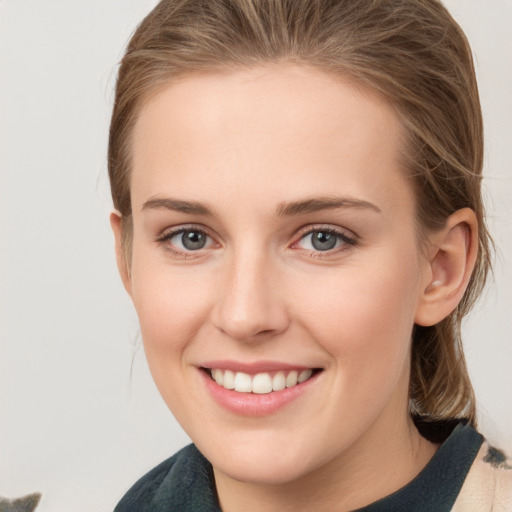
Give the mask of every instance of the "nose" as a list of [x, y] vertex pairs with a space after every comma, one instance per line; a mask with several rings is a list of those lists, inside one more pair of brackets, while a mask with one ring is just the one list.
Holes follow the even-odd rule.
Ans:
[[285, 303], [283, 290], [280, 284], [279, 273], [268, 257], [264, 255], [250, 254], [240, 255], [234, 255], [230, 263], [226, 262], [226, 268], [221, 277], [222, 281], [217, 294], [217, 300], [212, 311], [212, 319], [215, 326], [226, 335], [238, 341], [245, 342], [256, 342], [266, 340], [286, 330], [289, 323], [289, 316]]

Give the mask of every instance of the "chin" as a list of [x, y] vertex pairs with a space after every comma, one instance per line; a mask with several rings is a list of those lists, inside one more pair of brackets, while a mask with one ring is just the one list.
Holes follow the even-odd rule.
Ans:
[[273, 459], [265, 462], [240, 464], [240, 461], [230, 461], [213, 467], [220, 471], [230, 478], [239, 482], [270, 486], [287, 484], [297, 480], [309, 472], [305, 467], [298, 466], [297, 464], [292, 462], [288, 463], [284, 461], [277, 461], [275, 455]]
[[244, 448], [238, 449], [231, 444], [228, 451], [225, 447], [216, 452], [209, 450], [203, 452], [212, 464], [214, 469], [221, 472], [230, 478], [240, 482], [264, 485], [283, 485], [297, 480], [313, 471], [322, 465], [322, 461], [313, 461], [305, 454], [312, 453], [305, 447], [300, 449], [287, 447], [286, 443], [280, 443], [278, 448], [272, 445], [263, 445], [255, 441], [249, 449]]

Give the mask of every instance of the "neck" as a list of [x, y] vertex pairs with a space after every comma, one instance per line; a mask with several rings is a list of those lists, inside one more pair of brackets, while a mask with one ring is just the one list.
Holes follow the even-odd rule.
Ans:
[[429, 442], [420, 435], [409, 416], [405, 414], [400, 422], [395, 420], [393, 430], [383, 433], [380, 424], [389, 426], [389, 419], [381, 418], [345, 452], [322, 467], [294, 481], [276, 485], [241, 482], [232, 479], [219, 471], [214, 470], [219, 498], [223, 512], [234, 512], [240, 510], [248, 512], [289, 512], [299, 510], [311, 510], [335, 512], [345, 512], [365, 506], [398, 490], [412, 480], [425, 466], [436, 451], [437, 446]]

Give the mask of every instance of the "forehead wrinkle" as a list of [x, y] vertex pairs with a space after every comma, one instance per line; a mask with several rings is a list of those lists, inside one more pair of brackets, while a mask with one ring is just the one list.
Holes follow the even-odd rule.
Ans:
[[371, 210], [377, 213], [381, 213], [380, 208], [370, 202], [354, 198], [344, 197], [316, 197], [297, 201], [280, 203], [277, 208], [277, 217], [300, 215], [325, 210], [344, 208], [349, 209], [366, 209]]

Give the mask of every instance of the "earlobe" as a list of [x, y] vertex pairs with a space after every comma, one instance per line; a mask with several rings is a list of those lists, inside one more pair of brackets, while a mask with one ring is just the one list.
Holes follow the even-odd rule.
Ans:
[[444, 228], [432, 235], [429, 259], [429, 280], [422, 293], [416, 313], [415, 323], [422, 326], [431, 326], [441, 321], [454, 311], [462, 298], [469, 282], [475, 264], [478, 247], [478, 227], [475, 213], [469, 207], [454, 212], [448, 219]]
[[115, 209], [110, 215], [110, 222], [115, 240], [115, 248], [117, 265], [124, 286], [129, 295], [131, 296], [131, 279], [128, 264], [123, 246], [123, 242], [121, 221], [122, 215]]

